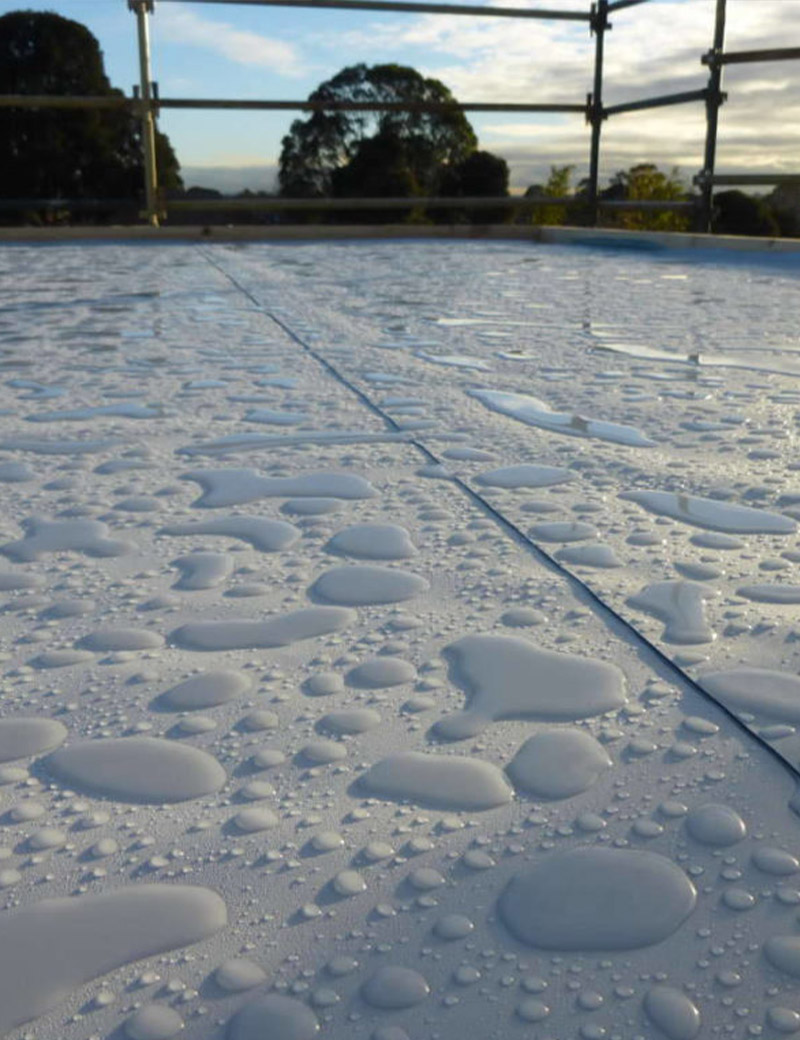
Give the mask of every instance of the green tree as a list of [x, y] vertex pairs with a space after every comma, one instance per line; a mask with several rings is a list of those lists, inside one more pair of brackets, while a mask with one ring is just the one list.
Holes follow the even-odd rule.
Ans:
[[[439, 194], [444, 197], [481, 197], [496, 198], [508, 196], [509, 170], [505, 160], [487, 151], [476, 150], [458, 163], [445, 169], [440, 179]], [[509, 209], [478, 208], [452, 211], [448, 215], [443, 212], [439, 220], [465, 219], [473, 223], [497, 223], [507, 221], [512, 213]]]
[[781, 229], [778, 220], [770, 207], [764, 199], [751, 196], [739, 190], [731, 190], [714, 194], [713, 200], [713, 228], [716, 233], [723, 234], [773, 237], [781, 235]]
[[[314, 111], [306, 120], [295, 120], [283, 141], [279, 164], [279, 185], [283, 196], [318, 198], [333, 196], [353, 197], [357, 194], [383, 196], [397, 194], [405, 197], [437, 194], [444, 171], [462, 162], [477, 149], [477, 138], [463, 112], [454, 107], [440, 112], [400, 112]], [[309, 100], [330, 102], [455, 103], [451, 92], [439, 80], [426, 78], [412, 68], [391, 64], [372, 66], [361, 64], [345, 68], [310, 94]]]
[[373, 137], [361, 140], [355, 145], [352, 158], [347, 164], [332, 170], [330, 178], [331, 194], [337, 197], [406, 197], [422, 195], [422, 190], [407, 142], [391, 131], [381, 131]]
[[[630, 201], [688, 201], [689, 195], [676, 167], [669, 174], [662, 171], [653, 163], [641, 163], [625, 171], [619, 171], [611, 180], [609, 187], [601, 193], [602, 198]], [[613, 225], [633, 230], [688, 231], [692, 218], [679, 212], [634, 209], [620, 212], [612, 220]]]
[[778, 225], [782, 236], [791, 237], [800, 237], [800, 185], [787, 184], [776, 187], [763, 201], [773, 215]]
[[[406, 142], [390, 130], [384, 130], [373, 137], [360, 140], [355, 147], [353, 156], [347, 164], [333, 170], [330, 177], [330, 190], [333, 197], [346, 198], [407, 198], [423, 195]], [[381, 210], [341, 211], [336, 218], [349, 222], [377, 223], [406, 219], [412, 214], [419, 218], [417, 210], [401, 211], [387, 209]]]
[[[8, 198], [128, 198], [141, 195], [143, 174], [139, 116], [126, 110], [1, 109], [0, 114], [0, 196]], [[103, 57], [97, 40], [84, 25], [52, 13], [16, 11], [0, 17], [0, 94], [13, 94], [121, 96], [121, 92], [112, 88], [104, 70]], [[177, 160], [166, 136], [159, 133], [156, 141], [160, 184], [168, 190], [182, 187]]]
[[[563, 198], [573, 194], [572, 183], [572, 176], [575, 169], [574, 165], [569, 164], [562, 166], [551, 165], [548, 180], [543, 184], [533, 184], [525, 191], [525, 198]], [[548, 225], [562, 225], [566, 223], [568, 211], [566, 205], [550, 205], [544, 204], [532, 211], [531, 219], [534, 223]]]

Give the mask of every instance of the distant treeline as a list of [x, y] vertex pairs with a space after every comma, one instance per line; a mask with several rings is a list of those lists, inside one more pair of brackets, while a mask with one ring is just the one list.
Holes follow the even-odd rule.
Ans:
[[[530, 186], [518, 205], [473, 206], [467, 199], [509, 199], [509, 169], [504, 158], [478, 148], [478, 137], [447, 86], [398, 64], [356, 65], [345, 68], [315, 89], [308, 99], [330, 106], [293, 121], [282, 142], [275, 195], [246, 190], [232, 197], [202, 186], [184, 188], [177, 159], [166, 134], [155, 135], [161, 201], [170, 224], [379, 223], [444, 224], [462, 223], [587, 224], [591, 217], [585, 180], [572, 187], [573, 166], [552, 166], [547, 182]], [[129, 224], [141, 220], [143, 181], [141, 127], [137, 115], [126, 108], [100, 110], [8, 109], [0, 109], [0, 224]], [[98, 42], [85, 26], [50, 12], [14, 11], [0, 17], [0, 94], [122, 96], [107, 79]], [[800, 188], [783, 187], [762, 198], [735, 191], [716, 193], [714, 230], [731, 234], [800, 236]], [[665, 173], [649, 162], [616, 173], [601, 191], [601, 200], [637, 203], [698, 201], [675, 170]], [[693, 230], [700, 218], [699, 207], [668, 211], [600, 209], [603, 225], [632, 229]], [[358, 199], [408, 198], [408, 209], [360, 208]], [[255, 204], [271, 199], [304, 199], [306, 209], [283, 211]], [[439, 198], [458, 199], [456, 208], [416, 201]], [[368, 113], [351, 106], [364, 102], [386, 108]], [[314, 203], [335, 198], [341, 208], [332, 211]], [[176, 202], [192, 202], [191, 208], [170, 208]]]

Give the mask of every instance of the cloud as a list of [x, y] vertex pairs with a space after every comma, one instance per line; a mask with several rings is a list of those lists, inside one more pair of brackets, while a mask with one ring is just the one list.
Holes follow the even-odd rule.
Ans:
[[[359, 48], [373, 61], [399, 58], [446, 83], [461, 101], [581, 103], [592, 88], [593, 43], [585, 24], [429, 15], [407, 21], [398, 16], [389, 21], [381, 19], [355, 33], [339, 34], [330, 40], [330, 46]], [[646, 97], [697, 89], [706, 86], [708, 71], [699, 60], [711, 45], [714, 13], [713, 0], [664, 0], [616, 12], [606, 43], [604, 102], [609, 105]], [[800, 83], [785, 62], [725, 67], [723, 84], [730, 97], [721, 112], [717, 168], [719, 172], [786, 171], [797, 166], [791, 145], [800, 135]], [[605, 174], [646, 159], [668, 168], [679, 164], [689, 180], [702, 164], [705, 129], [704, 106], [700, 102], [611, 118], [603, 128], [602, 168]], [[585, 172], [589, 133], [581, 117], [515, 118], [469, 116], [480, 132], [483, 145], [508, 159], [516, 188], [544, 177], [550, 164], [576, 163], [578, 176]], [[786, 46], [787, 7], [800, 7], [800, 0], [742, 0], [728, 4], [727, 50], [742, 50]], [[564, 7], [582, 8], [581, 0], [564, 0]]]
[[264, 68], [282, 75], [293, 77], [303, 75], [305, 69], [296, 49], [289, 43], [248, 30], [239, 29], [229, 23], [208, 19], [188, 10], [164, 6], [160, 10], [156, 29], [161, 41], [205, 48], [238, 65]]

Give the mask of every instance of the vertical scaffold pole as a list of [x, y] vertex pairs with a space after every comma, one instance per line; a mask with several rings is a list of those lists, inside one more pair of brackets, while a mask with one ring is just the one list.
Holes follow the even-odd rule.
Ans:
[[605, 31], [610, 27], [608, 21], [608, 8], [609, 0], [599, 0], [591, 6], [591, 30], [595, 36], [595, 54], [593, 91], [588, 100], [587, 116], [591, 124], [591, 134], [588, 191], [589, 217], [592, 226], [596, 226], [598, 222], [599, 168], [601, 130], [604, 116], [602, 97], [604, 48]]
[[136, 14], [137, 20], [140, 75], [140, 103], [142, 140], [144, 171], [145, 205], [144, 217], [151, 226], [159, 226], [158, 185], [155, 133], [155, 121], [153, 105], [153, 87], [151, 77], [148, 15], [154, 12], [154, 0], [128, 0], [129, 9]]
[[706, 115], [707, 123], [703, 170], [700, 176], [700, 182], [702, 193], [702, 209], [704, 230], [708, 233], [712, 232], [713, 218], [713, 178], [715, 166], [719, 110], [726, 97], [721, 91], [722, 75], [722, 64], [720, 58], [723, 52], [726, 20], [726, 0], [716, 0], [715, 26], [712, 49], [703, 59], [710, 69], [706, 101]]

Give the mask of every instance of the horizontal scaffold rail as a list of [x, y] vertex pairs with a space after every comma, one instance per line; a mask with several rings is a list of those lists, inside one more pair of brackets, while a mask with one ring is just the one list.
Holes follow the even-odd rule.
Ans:
[[500, 196], [496, 197], [481, 196], [477, 197], [444, 197], [328, 198], [311, 199], [307, 198], [259, 197], [223, 199], [179, 199], [167, 201], [166, 206], [169, 210], [182, 211], [216, 210], [271, 211], [318, 211], [379, 210], [383, 209], [400, 210], [418, 208], [432, 209], [519, 208], [528, 208], [546, 205], [569, 205], [583, 200], [573, 196], [563, 197]]
[[707, 88], [702, 89], [658, 96], [611, 106], [604, 108], [604, 115], [609, 116], [667, 106], [706, 100], [708, 96]]
[[794, 174], [743, 174], [715, 174], [707, 178], [708, 182], [714, 185], [724, 186], [729, 185], [800, 185], [800, 173]]
[[67, 210], [100, 211], [128, 209], [140, 209], [142, 204], [140, 199], [124, 198], [111, 198], [105, 199], [89, 198], [77, 199], [55, 198], [40, 199], [34, 198], [0, 198], [0, 212], [10, 212], [32, 210]]
[[598, 199], [598, 205], [604, 209], [625, 211], [629, 210], [656, 211], [693, 211], [698, 204], [699, 199], [691, 200], [610, 200]]
[[[235, 3], [239, 5], [358, 10], [426, 14], [463, 15], [474, 17], [496, 17], [590, 22], [593, 16], [588, 12], [568, 10], [536, 9], [505, 7], [485, 7], [473, 5], [434, 3], [382, 0], [190, 0], [196, 3]], [[189, 2], [189, 0], [161, 0], [161, 2]]]
[[[163, 203], [163, 210], [197, 212], [362, 211], [386, 209], [397, 210], [416, 208], [457, 210], [467, 208], [535, 209], [548, 206], [572, 206], [587, 203], [584, 196], [549, 197], [545, 196], [515, 196], [483, 197], [401, 198], [342, 199], [338, 198], [304, 199], [275, 197], [171, 199]], [[90, 199], [17, 199], [0, 199], [0, 212], [35, 210], [77, 210], [90, 212], [139, 208], [141, 200], [128, 198]], [[600, 207], [607, 210], [689, 211], [695, 208], [697, 201], [655, 200], [600, 200]]]
[[388, 111], [395, 112], [444, 112], [448, 111], [574, 113], [584, 115], [588, 109], [586, 104], [559, 103], [549, 104], [526, 103], [442, 102], [381, 102], [261, 100], [239, 99], [168, 99], [158, 99], [157, 106], [166, 109], [215, 109], [341, 111], [374, 112]]
[[[153, 101], [154, 107], [165, 109], [249, 110], [262, 111], [342, 111], [375, 112], [389, 111], [404, 112], [444, 112], [453, 111], [587, 114], [587, 103], [564, 103], [542, 104], [535, 103], [433, 102], [363, 102], [335, 101], [178, 98], [164, 98]], [[139, 99], [121, 96], [98, 96], [0, 95], [0, 108], [108, 109], [137, 108], [143, 104]]]
[[67, 95], [34, 95], [0, 94], [0, 108], [42, 108], [65, 109], [121, 109], [141, 104], [138, 100], [121, 95], [107, 95], [99, 96], [83, 95], [79, 96]]
[[712, 51], [704, 55], [701, 60], [703, 64], [711, 66], [746, 63], [779, 61], [784, 60], [795, 60], [800, 59], [800, 46], [791, 48], [780, 48], [721, 53]]

